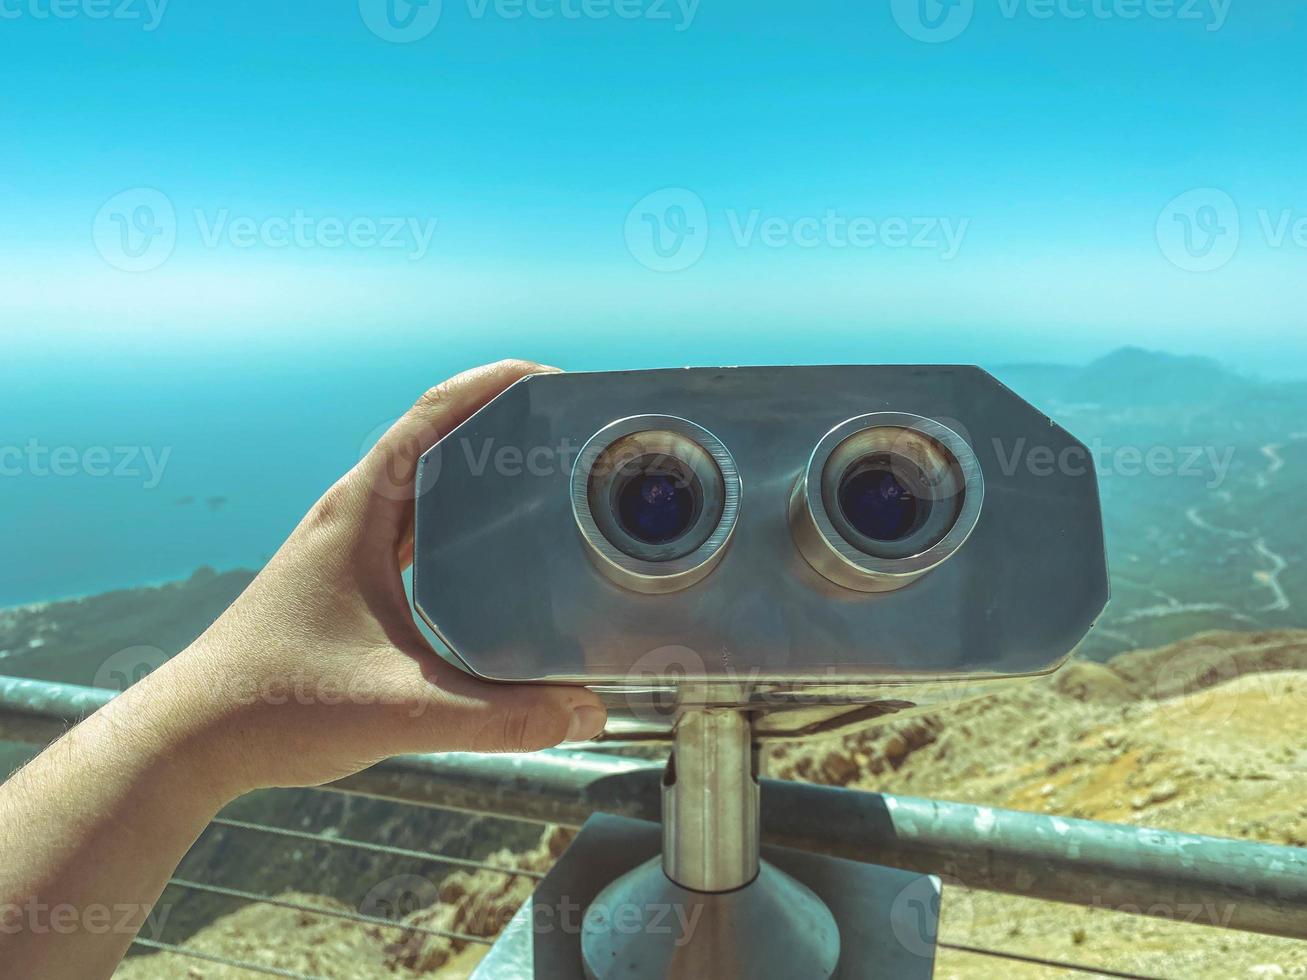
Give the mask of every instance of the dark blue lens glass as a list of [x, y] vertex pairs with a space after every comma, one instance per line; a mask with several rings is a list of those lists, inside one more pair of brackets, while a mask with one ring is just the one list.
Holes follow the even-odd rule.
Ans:
[[845, 519], [861, 534], [874, 541], [896, 541], [906, 536], [914, 527], [917, 521], [918, 501], [909, 488], [897, 477], [888, 463], [873, 462], [848, 475], [839, 486], [839, 503]]
[[644, 543], [657, 544], [668, 542], [685, 533], [694, 521], [695, 499], [693, 487], [673, 476], [661, 473], [646, 473], [632, 476], [621, 489], [618, 496], [618, 515], [627, 532]]

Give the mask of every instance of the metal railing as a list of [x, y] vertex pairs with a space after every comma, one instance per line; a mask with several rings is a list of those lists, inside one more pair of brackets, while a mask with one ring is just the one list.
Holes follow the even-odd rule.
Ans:
[[[1307, 940], [1307, 849], [786, 781], [762, 780], [762, 834], [764, 842], [899, 868], [943, 875], [969, 888], [1139, 914], [1175, 917], [1177, 908], [1200, 910], [1190, 921], [1266, 934]], [[397, 757], [323, 788], [406, 803], [577, 828], [595, 811], [658, 821], [662, 763], [590, 751], [552, 750], [527, 754], [494, 756], [456, 753]], [[110, 699], [114, 692], [0, 676], [0, 739], [42, 745]], [[312, 837], [299, 832], [248, 825], [245, 829]], [[387, 846], [334, 839], [334, 843], [381, 849]], [[404, 851], [405, 856], [441, 859], [425, 852]]]

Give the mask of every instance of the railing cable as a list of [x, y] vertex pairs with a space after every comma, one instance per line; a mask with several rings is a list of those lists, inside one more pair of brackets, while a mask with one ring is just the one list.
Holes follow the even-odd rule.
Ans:
[[1119, 971], [1108, 968], [1069, 963], [1009, 951], [993, 950], [939, 940], [937, 946], [962, 952], [1029, 963], [1035, 965], [1047, 966], [1125, 980], [1165, 980], [1147, 975]]
[[265, 825], [227, 818], [217, 817], [210, 822], [214, 825], [308, 841], [329, 846], [337, 846], [400, 857], [447, 864], [472, 869], [493, 872], [509, 876], [518, 876], [539, 880], [545, 876], [542, 872], [510, 867], [499, 866], [476, 860], [334, 836]]
[[253, 903], [265, 904], [352, 922], [386, 927], [469, 943], [491, 945], [493, 940], [483, 936], [408, 924], [391, 919], [354, 912], [310, 905], [222, 886], [174, 878], [169, 880], [168, 884], [184, 889], [204, 892]]

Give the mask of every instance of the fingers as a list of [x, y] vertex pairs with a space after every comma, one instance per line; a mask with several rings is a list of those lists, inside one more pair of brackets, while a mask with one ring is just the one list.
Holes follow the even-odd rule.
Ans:
[[503, 684], [481, 681], [444, 664], [428, 674], [424, 681], [432, 687], [420, 716], [411, 720], [422, 744], [410, 751], [526, 752], [551, 747], [566, 741], [583, 741], [596, 737], [603, 729], [608, 715], [598, 695], [583, 687]]
[[504, 360], [464, 372], [427, 391], [415, 404], [380, 440], [369, 455], [374, 463], [373, 474], [375, 479], [383, 480], [392, 491], [387, 496], [411, 495], [420, 457], [429, 448], [515, 382], [532, 374], [557, 372], [558, 369], [522, 360]]
[[606, 721], [606, 712], [596, 695], [584, 688], [568, 687], [539, 687], [526, 685], [496, 686], [496, 696], [479, 704], [468, 721], [470, 738], [465, 750], [479, 752], [527, 752], [555, 746], [565, 741], [584, 741], [595, 737], [602, 731]]

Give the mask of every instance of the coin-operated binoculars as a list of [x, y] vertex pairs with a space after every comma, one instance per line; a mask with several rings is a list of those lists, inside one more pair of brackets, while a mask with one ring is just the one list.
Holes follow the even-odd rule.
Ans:
[[[533, 902], [556, 913], [547, 925], [516, 920], [484, 961], [481, 976], [507, 977], [845, 978], [930, 976], [939, 888], [935, 877], [761, 845], [757, 746], [764, 740], [822, 735], [1054, 670], [1081, 640], [1105, 605], [1108, 591], [1098, 495], [1092, 461], [1085, 447], [982, 370], [956, 366], [850, 366], [664, 370], [532, 376], [513, 385], [427, 453], [418, 478], [414, 604], [465, 670], [494, 682], [586, 685], [602, 693], [611, 711], [605, 739], [672, 743], [663, 783], [663, 827], [611, 817], [592, 818], [537, 890]], [[576, 930], [561, 920], [568, 907], [581, 910]]]

